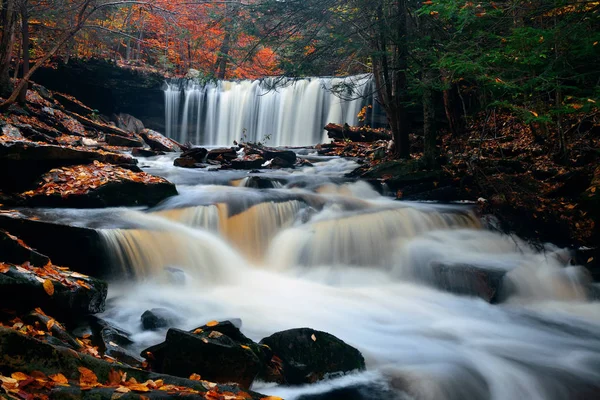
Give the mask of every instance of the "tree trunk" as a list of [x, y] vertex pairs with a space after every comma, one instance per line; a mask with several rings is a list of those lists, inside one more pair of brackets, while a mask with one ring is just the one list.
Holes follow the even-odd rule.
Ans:
[[[24, 0], [21, 9], [22, 33], [22, 39], [21, 43], [22, 53], [22, 73], [24, 78], [29, 72], [29, 65], [30, 61], [29, 54], [29, 47], [30, 43], [29, 34], [29, 17], [27, 7], [28, 5], [26, 0]], [[19, 93], [19, 97], [18, 99], [19, 103], [24, 104], [26, 103], [26, 96], [28, 88], [27, 80]]]
[[439, 156], [439, 149], [437, 145], [437, 129], [435, 121], [435, 114], [434, 93], [432, 86], [434, 78], [433, 74], [433, 70], [429, 69], [423, 73], [423, 96], [422, 100], [423, 104], [423, 117], [424, 121], [423, 125], [424, 141], [424, 160], [427, 167], [432, 169], [437, 167]]
[[13, 89], [9, 73], [10, 64], [14, 42], [14, 34], [16, 22], [16, 0], [3, 0], [2, 5], [2, 37], [0, 41], [0, 96], [5, 97], [9, 96]]

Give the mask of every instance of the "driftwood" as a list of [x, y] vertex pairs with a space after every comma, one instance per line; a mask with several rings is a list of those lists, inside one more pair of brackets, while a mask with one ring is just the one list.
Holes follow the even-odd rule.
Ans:
[[344, 140], [346, 139], [355, 142], [374, 142], [380, 140], [390, 140], [391, 136], [386, 132], [381, 130], [363, 127], [351, 127], [346, 124], [342, 126], [337, 124], [330, 123], [323, 128], [328, 132], [328, 138], [335, 139]]

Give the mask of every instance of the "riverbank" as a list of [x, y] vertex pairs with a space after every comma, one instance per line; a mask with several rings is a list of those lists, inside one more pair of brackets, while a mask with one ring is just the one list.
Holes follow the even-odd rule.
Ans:
[[555, 156], [556, 144], [552, 135], [544, 138], [537, 136], [530, 127], [509, 114], [502, 114], [486, 120], [484, 116], [470, 125], [462, 136], [447, 134], [440, 139], [441, 156], [438, 169], [425, 168], [419, 159], [422, 154], [422, 137], [412, 136], [412, 160], [394, 160], [388, 150], [388, 141], [362, 142], [338, 139], [332, 143], [317, 146], [319, 154], [358, 158], [363, 165], [348, 176], [384, 185], [399, 200], [433, 201], [440, 202], [470, 201], [478, 205], [479, 215], [494, 215], [499, 230], [513, 233], [534, 243], [550, 242], [559, 246], [577, 249], [573, 262], [588, 267], [596, 278], [600, 278], [600, 256], [596, 245], [600, 242], [600, 168], [600, 122], [597, 115], [584, 116], [571, 127], [578, 130], [569, 146], [568, 160]]

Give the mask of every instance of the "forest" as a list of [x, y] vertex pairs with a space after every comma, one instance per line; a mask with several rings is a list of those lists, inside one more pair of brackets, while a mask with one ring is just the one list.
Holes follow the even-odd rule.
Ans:
[[0, 399], [66, 399], [355, 400], [431, 400], [600, 399], [600, 0], [0, 0]]

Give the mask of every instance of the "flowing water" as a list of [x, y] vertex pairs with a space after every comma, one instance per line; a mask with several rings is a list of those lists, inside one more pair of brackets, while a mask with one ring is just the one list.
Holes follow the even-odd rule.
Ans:
[[266, 78], [261, 80], [219, 81], [205, 84], [192, 80], [169, 80], [165, 86], [165, 103], [166, 135], [182, 143], [190, 142], [200, 145], [230, 145], [234, 140], [259, 141], [276, 146], [286, 145], [297, 146], [311, 145], [327, 139], [322, 128], [329, 122], [354, 125], [358, 123], [357, 115], [364, 105], [373, 105], [373, 83], [369, 74], [344, 78], [331, 78], [319, 77], [299, 79], [279, 78]]
[[[211, 320], [241, 319], [243, 333], [257, 341], [275, 332], [296, 327], [308, 327], [328, 332], [358, 348], [366, 359], [367, 371], [302, 387], [286, 387], [256, 382], [252, 389], [288, 399], [416, 399], [433, 400], [600, 399], [600, 304], [587, 300], [588, 278], [581, 268], [568, 265], [568, 254], [549, 245], [541, 252], [518, 239], [495, 232], [472, 212], [469, 205], [442, 205], [400, 202], [384, 197], [364, 182], [350, 182], [342, 176], [357, 166], [350, 160], [312, 158], [316, 165], [299, 170], [252, 174], [236, 171], [189, 170], [172, 167], [172, 157], [164, 156], [142, 161], [143, 168], [176, 182], [180, 194], [151, 210], [110, 210], [111, 219], [88, 212], [89, 219], [102, 219], [107, 226], [119, 221], [123, 229], [101, 229], [114, 264], [124, 272], [111, 283], [106, 319], [131, 332], [137, 350], [164, 340], [165, 331], [142, 331], [139, 316], [149, 308], [166, 308], [176, 319], [178, 328], [192, 329]], [[447, 284], [465, 278], [451, 273], [454, 266], [472, 264], [484, 271], [502, 274], [506, 290], [500, 304], [491, 304], [476, 296], [450, 294], [437, 281], [436, 263], [450, 266]], [[257, 189], [258, 182], [272, 189]]]

